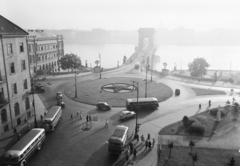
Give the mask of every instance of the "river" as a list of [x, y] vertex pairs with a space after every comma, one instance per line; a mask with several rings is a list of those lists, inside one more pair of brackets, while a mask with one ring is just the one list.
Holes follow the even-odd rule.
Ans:
[[[240, 46], [186, 46], [166, 45], [162, 45], [157, 47], [156, 55], [160, 57], [160, 62], [156, 62], [155, 69], [160, 70], [163, 68], [163, 64], [165, 61], [168, 65], [167, 66], [168, 69], [172, 70], [176, 64], [177, 69], [181, 69], [185, 70], [188, 69], [188, 63], [193, 61], [196, 57], [201, 57], [205, 58], [210, 65], [209, 69], [226, 70], [240, 70]], [[96, 65], [94, 61], [99, 60], [99, 53], [101, 56], [101, 61], [102, 67], [107, 68], [117, 67], [119, 61], [119, 65], [121, 65], [123, 61], [123, 56], [126, 55], [128, 59], [134, 52], [136, 45], [132, 44], [89, 44], [73, 42], [65, 42], [64, 48], [66, 53], [73, 53], [78, 55], [81, 59], [84, 66], [86, 59], [89, 66], [93, 67]]]

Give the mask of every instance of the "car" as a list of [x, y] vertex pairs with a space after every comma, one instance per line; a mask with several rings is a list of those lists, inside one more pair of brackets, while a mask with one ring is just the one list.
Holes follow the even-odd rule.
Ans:
[[62, 92], [57, 92], [56, 95], [56, 99], [58, 100], [63, 98]]
[[125, 110], [127, 111], [122, 111], [119, 116], [120, 119], [123, 120], [130, 118], [131, 118], [135, 117], [136, 113], [132, 111], [129, 111]]
[[36, 92], [39, 93], [44, 93], [45, 91], [44, 87], [40, 87], [36, 89]]
[[61, 100], [58, 100], [57, 103], [58, 106], [65, 107], [65, 103]]
[[97, 102], [99, 103], [95, 106], [100, 110], [105, 109], [107, 110], [110, 110], [111, 109], [111, 105], [110, 105], [105, 102]]

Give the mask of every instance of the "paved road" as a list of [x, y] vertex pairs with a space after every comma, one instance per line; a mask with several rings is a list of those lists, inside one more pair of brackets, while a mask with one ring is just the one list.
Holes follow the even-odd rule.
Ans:
[[[56, 166], [69, 165], [73, 166], [77, 165], [98, 166], [109, 166], [117, 161], [118, 157], [109, 155], [107, 151], [107, 141], [117, 124], [123, 124], [128, 126], [133, 129], [136, 121], [133, 119], [125, 121], [119, 121], [118, 116], [120, 111], [126, 108], [114, 108], [110, 111], [99, 111], [93, 106], [76, 102], [68, 98], [64, 95], [63, 100], [67, 106], [63, 110], [63, 117], [61, 121], [54, 132], [47, 133], [47, 139], [41, 151], [32, 156], [28, 164], [35, 166]], [[166, 115], [178, 112], [182, 108], [194, 105], [199, 105], [197, 103], [208, 102], [210, 96], [204, 97], [197, 97], [191, 89], [192, 85], [188, 85], [183, 83], [161, 78], [153, 77], [154, 81], [166, 84], [174, 90], [176, 88], [181, 89], [181, 95], [177, 97], [174, 96], [161, 104], [158, 110], [152, 111], [147, 110], [139, 112], [139, 122], [143, 124], [155, 119], [166, 116]], [[45, 82], [44, 84], [46, 92], [40, 96], [47, 108], [56, 104], [55, 95], [57, 91], [64, 91], [65, 87], [70, 85], [74, 85], [74, 77], [72, 78], [51, 79], [51, 86]], [[135, 77], [144, 79], [146, 74], [140, 73], [129, 72], [129, 66], [124, 69], [119, 69], [116, 71], [112, 71], [102, 74], [102, 78], [115, 77]], [[79, 77], [78, 78], [78, 84], [85, 80], [94, 79], [98, 79], [100, 74], [91, 74]], [[93, 121], [91, 126], [90, 124], [86, 129], [85, 119], [86, 115], [90, 113], [93, 117], [97, 117], [97, 121]], [[220, 95], [217, 97], [211, 99], [213, 103], [216, 100], [225, 102], [228, 96]], [[84, 116], [82, 121], [76, 115], [77, 110], [82, 111]], [[105, 127], [105, 119], [109, 118], [109, 127]], [[70, 119], [71, 114], [75, 115], [74, 119]], [[157, 133], [159, 129], [157, 127], [155, 133]], [[227, 91], [229, 89], [223, 89]]]

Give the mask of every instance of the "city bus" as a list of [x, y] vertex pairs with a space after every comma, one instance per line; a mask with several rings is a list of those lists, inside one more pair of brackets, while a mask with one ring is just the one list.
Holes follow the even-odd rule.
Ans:
[[28, 159], [33, 155], [36, 150], [40, 150], [42, 145], [46, 138], [45, 134], [45, 130], [40, 128], [35, 128], [30, 131], [24, 136], [14, 145], [5, 153], [4, 160], [4, 164], [7, 166], [25, 166], [27, 162]]
[[[157, 109], [158, 106], [159, 108], [158, 99], [153, 97], [149, 97], [147, 98], [138, 98], [138, 104], [139, 108], [146, 108], [146, 107], [154, 109], [154, 110]], [[126, 108], [129, 110], [136, 110], [137, 106], [137, 98], [130, 98], [132, 99], [127, 99], [126, 102]]]
[[108, 142], [108, 149], [109, 153], [117, 154], [119, 155], [124, 150], [124, 146], [126, 145], [128, 138], [129, 132], [129, 128], [127, 126], [121, 125], [117, 125], [113, 133], [109, 139]]
[[46, 131], [54, 131], [55, 128], [62, 115], [62, 110], [61, 106], [52, 106], [48, 112], [45, 116], [42, 121], [42, 125], [44, 129], [45, 128]]

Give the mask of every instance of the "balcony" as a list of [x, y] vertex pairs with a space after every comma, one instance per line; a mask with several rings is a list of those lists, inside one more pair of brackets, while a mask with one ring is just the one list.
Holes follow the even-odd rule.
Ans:
[[0, 108], [1, 108], [7, 104], [9, 104], [9, 100], [5, 98], [4, 100], [0, 100]]
[[0, 75], [0, 84], [6, 83], [6, 77], [2, 75]]

